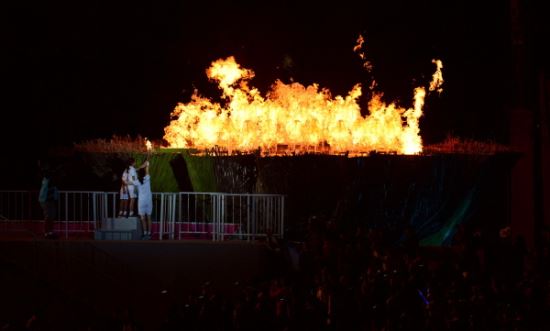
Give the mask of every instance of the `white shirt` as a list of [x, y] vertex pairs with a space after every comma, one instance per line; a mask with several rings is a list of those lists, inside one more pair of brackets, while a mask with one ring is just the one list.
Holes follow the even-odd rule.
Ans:
[[136, 183], [138, 190], [138, 215], [150, 215], [152, 212], [152, 196], [150, 182], [150, 176], [146, 175], [143, 180], [143, 184], [139, 183], [139, 179]]
[[131, 166], [126, 170], [125, 170], [122, 177], [123, 181], [124, 182], [128, 185], [136, 185], [137, 181], [137, 174], [136, 169], [132, 166]]

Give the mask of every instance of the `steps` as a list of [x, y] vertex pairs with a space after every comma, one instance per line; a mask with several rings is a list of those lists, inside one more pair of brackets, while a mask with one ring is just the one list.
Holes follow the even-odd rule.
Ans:
[[102, 221], [100, 227], [95, 232], [94, 240], [141, 240], [142, 234], [142, 230], [140, 222], [139, 217], [119, 217], [117, 218], [108, 218]]

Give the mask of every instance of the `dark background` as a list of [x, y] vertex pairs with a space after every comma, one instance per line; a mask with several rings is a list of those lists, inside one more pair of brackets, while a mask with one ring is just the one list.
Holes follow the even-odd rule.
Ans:
[[[68, 145], [86, 139], [129, 134], [161, 139], [175, 103], [188, 101], [194, 87], [211, 98], [218, 95], [216, 88], [204, 75], [210, 61], [235, 54], [238, 63], [257, 72], [252, 84], [265, 91], [277, 77], [287, 82], [291, 78], [304, 84], [316, 82], [337, 94], [346, 93], [357, 82], [368, 85], [368, 74], [362, 69], [360, 59], [352, 50], [358, 34], [365, 35], [367, 55], [374, 65], [373, 75], [389, 100], [398, 100], [402, 105], [410, 106], [413, 87], [428, 83], [434, 70], [432, 58], [443, 59], [445, 81], [443, 94], [428, 97], [421, 123], [421, 134], [427, 144], [440, 141], [449, 133], [465, 138], [507, 142], [507, 113], [514, 101], [513, 55], [509, 1], [438, 1], [434, 0], [342, 1], [326, 3], [318, 1], [158, 1], [140, 2], [124, 1], [38, 1], [1, 3], [0, 7], [1, 65], [1, 137], [5, 155], [25, 155], [42, 152], [51, 146]], [[547, 65], [548, 53], [542, 45], [549, 35], [542, 5], [534, 1], [520, 1], [524, 9], [521, 19], [525, 24], [528, 71]]]

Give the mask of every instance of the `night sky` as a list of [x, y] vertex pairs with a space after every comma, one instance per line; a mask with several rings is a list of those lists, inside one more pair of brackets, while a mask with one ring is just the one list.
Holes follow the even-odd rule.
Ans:
[[[328, 4], [318, 1], [193, 1], [141, 1], [52, 1], [20, 2], [0, 5], [2, 49], [2, 138], [7, 149], [40, 151], [46, 148], [91, 138], [107, 138], [113, 135], [140, 135], [160, 140], [175, 103], [188, 101], [194, 87], [213, 98], [219, 95], [215, 86], [206, 79], [205, 70], [211, 61], [232, 55], [244, 66], [257, 72], [252, 84], [265, 91], [277, 77], [287, 82], [291, 78], [305, 84], [316, 82], [338, 94], [345, 93], [357, 82], [368, 84], [368, 76], [361, 66], [361, 61], [352, 49], [360, 32], [366, 37], [367, 55], [374, 65], [373, 74], [388, 100], [397, 99], [404, 105], [411, 105], [412, 87], [429, 82], [434, 69], [431, 58], [441, 58], [444, 63], [444, 94], [428, 97], [421, 123], [422, 135], [427, 143], [440, 141], [449, 133], [466, 138], [505, 141], [507, 122], [505, 114], [513, 103], [513, 64], [508, 0], [492, 7], [483, 1], [406, 1], [338, 1]], [[548, 54], [541, 54], [540, 42], [548, 31], [542, 24], [541, 10], [525, 0], [530, 59], [538, 63]]]

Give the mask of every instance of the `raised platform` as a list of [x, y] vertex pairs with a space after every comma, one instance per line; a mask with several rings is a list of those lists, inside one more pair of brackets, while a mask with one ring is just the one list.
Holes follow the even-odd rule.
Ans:
[[[101, 223], [91, 222], [63, 222], [59, 221], [54, 223], [54, 231], [58, 234], [58, 239], [67, 240], [141, 240], [141, 225], [134, 218], [120, 218], [108, 219]], [[0, 221], [0, 240], [27, 240], [42, 239], [44, 230], [44, 222], [40, 220], [16, 221]], [[189, 239], [199, 239], [211, 241], [212, 237], [213, 226], [211, 223], [197, 222], [177, 222], [174, 226], [174, 239], [188, 240]], [[239, 236], [239, 224], [225, 223], [224, 228], [226, 239], [246, 239], [248, 238]], [[153, 222], [151, 240], [159, 240], [160, 227], [158, 222]], [[166, 240], [170, 238], [169, 234], [164, 233], [162, 239]], [[94, 230], [97, 226], [98, 230]]]
[[119, 217], [117, 218], [108, 218], [102, 221], [98, 229], [96, 229], [94, 236], [94, 240], [140, 240], [142, 236], [142, 229], [139, 217]]

